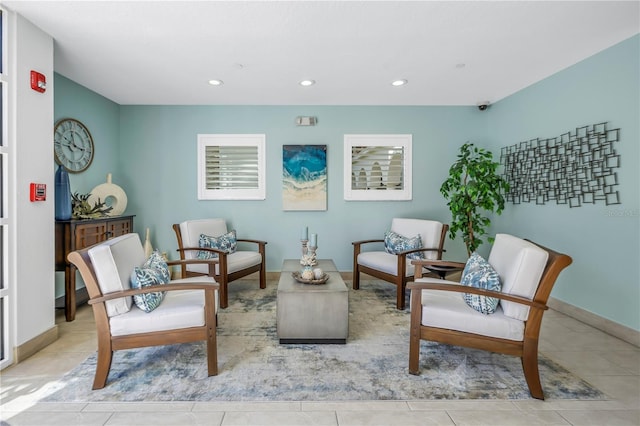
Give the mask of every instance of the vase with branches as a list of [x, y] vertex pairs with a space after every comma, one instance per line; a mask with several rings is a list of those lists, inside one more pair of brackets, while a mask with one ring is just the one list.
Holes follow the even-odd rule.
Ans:
[[491, 221], [487, 214], [492, 213], [501, 214], [504, 208], [505, 202], [503, 194], [509, 190], [509, 185], [504, 178], [497, 173], [497, 169], [500, 163], [493, 161], [493, 154], [489, 151], [475, 146], [471, 143], [466, 143], [461, 147], [457, 160], [450, 168], [448, 177], [441, 186], [440, 192], [448, 200], [447, 204], [452, 214], [452, 221], [449, 228], [450, 238], [454, 239], [457, 233], [461, 232], [469, 256], [484, 242], [482, 238], [486, 233]]

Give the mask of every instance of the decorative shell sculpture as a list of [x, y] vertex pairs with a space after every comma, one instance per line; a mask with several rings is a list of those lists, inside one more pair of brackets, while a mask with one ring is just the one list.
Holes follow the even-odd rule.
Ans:
[[312, 266], [316, 265], [316, 256], [315, 251], [311, 253], [305, 254], [301, 257], [300, 264], [303, 266]]

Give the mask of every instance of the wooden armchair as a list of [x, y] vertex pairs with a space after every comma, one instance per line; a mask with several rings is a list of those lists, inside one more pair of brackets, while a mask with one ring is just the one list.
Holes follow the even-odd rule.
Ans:
[[[548, 309], [547, 301], [559, 273], [572, 262], [571, 257], [536, 244], [507, 234], [497, 234], [488, 261], [502, 281], [502, 291], [498, 292], [462, 285], [455, 282], [432, 278], [421, 278], [422, 268], [429, 265], [430, 261], [412, 261], [416, 267], [415, 282], [407, 284], [411, 294], [411, 315], [409, 361], [409, 373], [419, 375], [420, 339], [467, 347], [521, 357], [524, 374], [531, 394], [536, 399], [544, 399], [538, 368], [538, 343], [543, 312]], [[460, 293], [468, 293], [501, 299], [493, 314], [483, 314], [468, 306]], [[451, 261], [452, 266], [465, 266]]]
[[397, 287], [396, 296], [397, 294], [396, 307], [400, 310], [405, 309], [405, 293], [406, 283], [413, 280], [414, 267], [410, 263], [411, 254], [423, 252], [426, 259], [441, 259], [448, 225], [436, 221], [416, 219], [394, 218], [391, 225], [391, 231], [409, 238], [420, 235], [423, 247], [401, 251], [396, 254], [391, 254], [383, 250], [363, 251], [363, 246], [372, 243], [382, 243], [386, 240], [381, 238], [357, 241], [353, 242], [353, 289], [358, 290], [360, 286], [360, 273], [364, 273], [391, 283]]
[[[262, 289], [266, 288], [266, 261], [265, 246], [268, 242], [252, 239], [235, 239], [239, 243], [248, 243], [256, 246], [256, 250], [238, 250], [232, 253], [227, 253], [227, 251], [213, 248], [204, 248], [199, 246], [200, 235], [205, 235], [211, 237], [218, 237], [228, 233], [225, 219], [203, 219], [199, 220], [192, 220], [173, 225], [181, 260], [196, 259], [199, 252], [207, 252], [215, 256], [215, 278], [220, 286], [220, 307], [225, 309], [228, 305], [228, 283], [259, 271], [259, 284]], [[182, 266], [182, 277], [189, 277], [207, 275], [209, 272], [206, 265], [186, 265]]]
[[[166, 284], [130, 289], [129, 279], [135, 267], [145, 264], [144, 250], [138, 234], [129, 233], [68, 254], [68, 258], [79, 270], [87, 288], [96, 323], [98, 344], [96, 372], [92, 389], [102, 389], [106, 384], [112, 361], [113, 351], [134, 348], [182, 343], [205, 340], [207, 345], [207, 363], [209, 376], [217, 375], [216, 319], [218, 292], [218, 286], [212, 277], [204, 277], [174, 280]], [[132, 296], [160, 291], [166, 292], [161, 304], [149, 313], [132, 304]], [[167, 264], [182, 264], [190, 261], [174, 261]], [[208, 263], [201, 260], [195, 262]]]

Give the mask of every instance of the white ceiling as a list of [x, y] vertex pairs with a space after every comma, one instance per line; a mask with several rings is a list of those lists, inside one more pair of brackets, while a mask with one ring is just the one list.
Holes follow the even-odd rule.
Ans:
[[[640, 32], [640, 1], [586, 1], [406, 1], [115, 1], [3, 1], [4, 5], [19, 13], [55, 39], [55, 71], [120, 104], [205, 105], [473, 105], [485, 101], [497, 101]], [[318, 81], [313, 87], [301, 87], [297, 83], [304, 78]], [[407, 79], [408, 85], [392, 88], [391, 80]], [[211, 79], [223, 79], [224, 85], [215, 88], [206, 83]]]

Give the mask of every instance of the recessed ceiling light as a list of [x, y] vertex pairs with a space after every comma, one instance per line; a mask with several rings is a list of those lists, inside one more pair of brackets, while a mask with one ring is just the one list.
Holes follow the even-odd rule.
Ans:
[[315, 84], [315, 81], [313, 80], [303, 80], [298, 83], [302, 86], [308, 87], [306, 86], [311, 86]]
[[209, 82], [210, 85], [217, 86], [223, 85], [223, 81], [221, 80], [216, 79], [211, 79], [213, 80], [209, 80], [208, 84]]
[[392, 85], [397, 87], [398, 86], [402, 86], [407, 84], [409, 82], [405, 79], [398, 79], [400, 80], [396, 80], [391, 83]]

